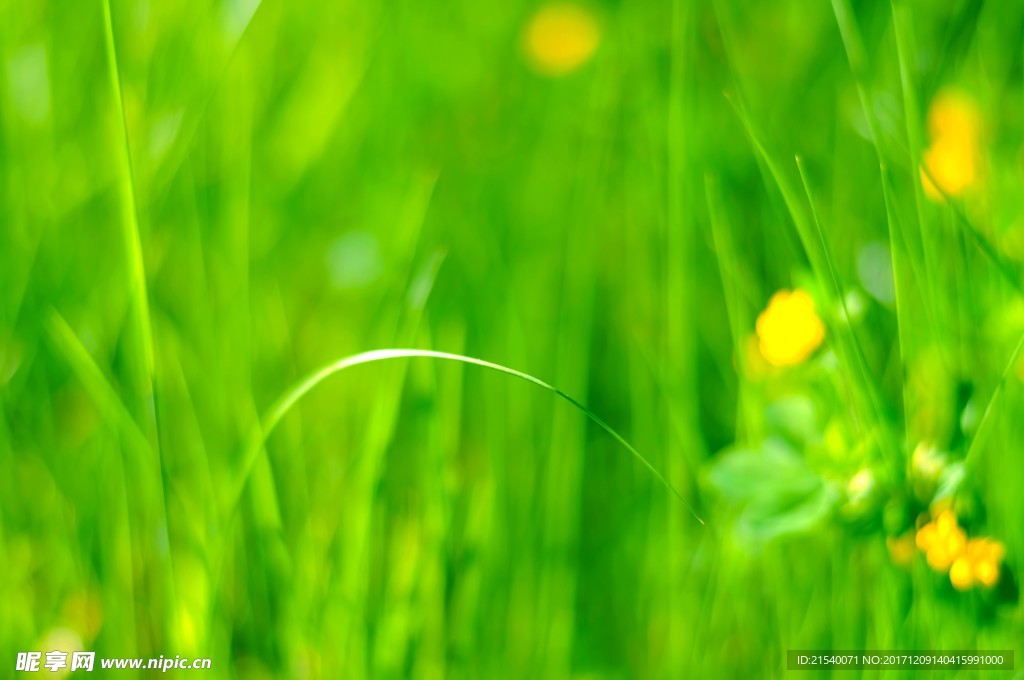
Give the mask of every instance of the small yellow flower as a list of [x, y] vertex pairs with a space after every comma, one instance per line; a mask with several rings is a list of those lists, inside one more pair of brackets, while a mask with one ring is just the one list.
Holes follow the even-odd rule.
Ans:
[[981, 115], [974, 101], [967, 95], [960, 91], [952, 89], [944, 89], [936, 95], [929, 109], [927, 122], [929, 135], [933, 139], [948, 138], [959, 139], [967, 141], [977, 141], [981, 135]]
[[937, 537], [936, 526], [932, 523], [928, 523], [918, 529], [916, 533], [915, 540], [917, 546], [922, 552], [927, 552], [935, 542]]
[[526, 29], [524, 37], [524, 49], [531, 64], [538, 72], [552, 76], [564, 75], [577, 69], [592, 57], [600, 43], [600, 28], [592, 14], [582, 7], [571, 3], [556, 2], [544, 6], [534, 14]]
[[1003, 543], [994, 539], [987, 539], [988, 554], [993, 560], [1000, 561], [1004, 559], [1006, 552]]
[[957, 526], [945, 534], [941, 534], [928, 550], [926, 556], [928, 564], [937, 571], [946, 571], [963, 551], [966, 544], [966, 536], [964, 531]]
[[991, 587], [998, 582], [1001, 561], [1005, 555], [1005, 548], [1001, 542], [990, 538], [979, 538], [969, 541], [964, 556], [971, 573], [971, 584], [975, 583], [985, 587]]
[[934, 520], [925, 524], [918, 529], [915, 538], [916, 546], [925, 553], [928, 564], [937, 571], [944, 571], [950, 568], [965, 549], [967, 543], [965, 532], [959, 526], [955, 515], [950, 510], [943, 510], [936, 516]]
[[970, 560], [965, 556], [961, 556], [955, 560], [950, 569], [950, 581], [955, 588], [962, 591], [968, 590], [974, 584], [974, 576], [972, 566]]
[[1005, 549], [1000, 542], [990, 539], [970, 539], [962, 556], [958, 558], [950, 574], [951, 581], [958, 590], [966, 590], [975, 585], [986, 587], [991, 587], [998, 582], [1001, 561], [1005, 553]]
[[[943, 138], [935, 141], [923, 154], [923, 167], [921, 171], [922, 183], [928, 197], [936, 201], [944, 200], [942, 191], [951, 196], [959, 196], [977, 181], [977, 152], [974, 146], [959, 140]], [[936, 187], [936, 182], [942, 190]]]
[[917, 547], [925, 553], [928, 564], [937, 571], [949, 571], [950, 582], [958, 590], [965, 591], [976, 585], [991, 587], [998, 582], [1001, 562], [1005, 555], [1005, 546], [993, 538], [975, 538], [967, 540], [965, 531], [960, 528], [955, 514], [945, 505], [933, 507], [934, 520], [921, 523], [926, 517], [919, 518], [919, 527], [914, 538]]
[[986, 559], [975, 562], [973, 566], [974, 575], [980, 585], [987, 587], [992, 587], [997, 583], [999, 575], [999, 567], [996, 561], [990, 559]]
[[944, 200], [943, 193], [953, 196], [960, 196], [979, 180], [981, 128], [981, 116], [974, 102], [968, 96], [952, 91], [943, 91], [937, 95], [931, 106], [928, 117], [928, 126], [931, 143], [928, 149], [924, 151], [920, 173], [922, 184], [928, 197], [936, 201]]
[[815, 312], [813, 301], [809, 294], [802, 290], [789, 291], [783, 290], [773, 295], [767, 307], [757, 318], [756, 327], [761, 354], [771, 364], [778, 366], [785, 366], [798, 364], [805, 360], [823, 341], [825, 333], [824, 326]]
[[937, 529], [940, 535], [947, 535], [954, 531], [958, 528], [958, 522], [954, 513], [950, 510], [943, 510], [938, 515], [934, 521]]

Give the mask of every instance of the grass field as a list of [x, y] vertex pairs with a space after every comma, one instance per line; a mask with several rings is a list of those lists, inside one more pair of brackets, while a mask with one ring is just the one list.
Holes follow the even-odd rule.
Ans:
[[[173, 678], [727, 678], [787, 676], [787, 650], [1015, 650], [1023, 669], [1024, 610], [1018, 589], [1024, 560], [1024, 3], [991, 1], [691, 0], [567, 5], [508, 2], [0, 0], [0, 677], [14, 677], [18, 653], [87, 650], [99, 657], [209, 657], [210, 670], [171, 670]], [[834, 671], [838, 677], [1024, 677], [1022, 670]]]

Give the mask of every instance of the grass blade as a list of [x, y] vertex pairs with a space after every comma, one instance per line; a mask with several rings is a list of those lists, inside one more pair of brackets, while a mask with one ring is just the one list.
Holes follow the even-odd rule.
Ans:
[[1014, 370], [1024, 345], [1024, 336], [1022, 336], [1012, 353], [1005, 367], [979, 422], [965, 456], [965, 464], [969, 466], [976, 457], [976, 450], [993, 412], [1000, 400], [1009, 377]]
[[810, 207], [811, 217], [817, 234], [822, 256], [827, 269], [835, 300], [843, 314], [843, 319], [835, 319], [834, 326], [839, 332], [841, 346], [846, 356], [845, 366], [852, 366], [858, 378], [857, 382], [863, 386], [863, 394], [874, 417], [875, 423], [880, 433], [879, 442], [883, 450], [889, 454], [894, 465], [900, 461], [899, 450], [891, 440], [889, 430], [885, 426], [884, 407], [868, 366], [863, 347], [849, 323], [851, 316], [847, 307], [844, 291], [834, 264], [830, 248], [817, 211], [804, 164], [798, 157], [796, 162]]
[[[704, 521], [660, 471], [656, 468], [611, 426], [581, 403], [555, 386], [526, 373], [502, 365], [463, 355], [430, 350], [408, 349], [379, 349], [356, 354], [331, 363], [315, 371], [287, 391], [270, 407], [262, 421], [261, 426], [254, 430], [248, 440], [237, 485], [232, 496], [232, 501], [240, 495], [267, 439], [284, 416], [308, 393], [331, 376], [354, 366], [399, 359], [426, 358], [459, 362], [477, 366], [521, 379], [554, 393], [574, 406], [624, 447], [666, 488], [682, 501], [690, 513], [703, 525]], [[237, 504], [232, 502], [229, 507]]]
[[743, 287], [750, 287], [742, 268], [740, 258], [732, 238], [731, 224], [728, 224], [717, 178], [709, 174], [705, 178], [706, 198], [714, 248], [723, 289], [726, 310], [733, 342], [736, 365], [743, 379], [737, 386], [737, 416], [745, 428], [745, 434], [748, 439], [757, 440], [761, 435], [761, 417], [744, 392], [749, 377], [746, 344], [750, 327]]
[[142, 454], [152, 462], [153, 453], [147, 438], [139, 427], [114, 389], [66, 321], [58, 312], [52, 311], [47, 321], [48, 330], [52, 341], [57, 349], [64, 357], [112, 428], [126, 437], [133, 449]]
[[117, 153], [119, 206], [121, 213], [121, 231], [128, 268], [128, 286], [133, 312], [135, 331], [137, 335], [136, 362], [141, 361], [141, 365], [136, 367], [146, 414], [156, 414], [153, 409], [154, 347], [143, 256], [138, 221], [136, 194], [129, 141], [111, 15], [110, 0], [105, 0], [103, 4], [104, 22], [104, 33], [109, 82], [119, 123], [119, 135], [121, 143]]

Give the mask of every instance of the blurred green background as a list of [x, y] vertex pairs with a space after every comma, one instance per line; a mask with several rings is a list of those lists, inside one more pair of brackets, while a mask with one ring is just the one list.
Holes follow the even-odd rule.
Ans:
[[[785, 674], [787, 649], [1022, 649], [1024, 614], [1017, 586], [1024, 555], [1023, 365], [1017, 353], [1024, 329], [1024, 4], [990, 2], [731, 0], [566, 5], [460, 0], [376, 2], [0, 0], [0, 665], [6, 678], [19, 651], [81, 648], [105, 656], [199, 656], [213, 659], [212, 678], [772, 677]], [[663, 472], [685, 503], [579, 410], [533, 384], [456, 362], [413, 358], [353, 367], [324, 380], [286, 412], [262, 449], [261, 425], [275, 400], [311, 371], [348, 355], [383, 347], [421, 347], [491, 360], [549, 381], [596, 412]], [[914, 533], [943, 508], [956, 514], [961, 537], [990, 537], [1006, 549], [994, 582], [960, 584]], [[773, 294], [806, 290], [826, 333], [795, 361], [776, 367], [763, 357]], [[953, 144], [939, 144], [934, 101], [955, 90]]]

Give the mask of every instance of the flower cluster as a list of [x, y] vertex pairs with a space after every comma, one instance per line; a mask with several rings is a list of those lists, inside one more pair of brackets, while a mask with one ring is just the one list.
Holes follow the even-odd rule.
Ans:
[[916, 545], [926, 556], [927, 563], [936, 571], [948, 572], [952, 585], [963, 592], [974, 586], [991, 587], [998, 583], [1002, 559], [1005, 555], [1005, 549], [1002, 543], [992, 538], [969, 538], [951, 510], [943, 510], [929, 521], [925, 520], [916, 533], [915, 539]]

